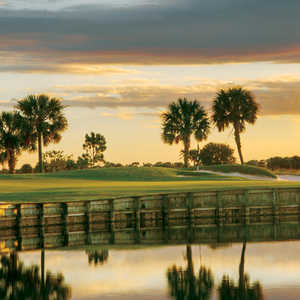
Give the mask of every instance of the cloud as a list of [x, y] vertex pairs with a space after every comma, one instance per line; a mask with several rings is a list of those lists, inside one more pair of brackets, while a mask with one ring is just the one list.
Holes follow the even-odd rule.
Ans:
[[[240, 85], [252, 91], [255, 95], [257, 100], [261, 106], [260, 115], [284, 115], [282, 114], [296, 115], [300, 115], [300, 79], [291, 77], [282, 77], [275, 79], [261, 79], [235, 82], [237, 83], [218, 81], [202, 81], [189, 85], [180, 86], [159, 84], [154, 84], [150, 81], [148, 86], [144, 81], [143, 85], [127, 85], [119, 84], [101, 86], [96, 85], [70, 86], [55, 86], [56, 93], [68, 93], [69, 96], [64, 101], [67, 105], [83, 107], [128, 108], [148, 108], [154, 110], [162, 110], [171, 102], [175, 101], [179, 98], [186, 97], [189, 99], [196, 99], [208, 109], [210, 109], [212, 99], [220, 88], [227, 88], [231, 86]], [[145, 112], [143, 116], [155, 116], [155, 112]]]
[[[152, 3], [117, 7], [92, 3], [83, 4], [79, 1], [77, 6], [62, 6], [55, 11], [27, 5], [26, 9], [19, 6], [12, 8], [0, 7], [0, 49], [6, 52], [6, 59], [11, 60], [19, 55], [18, 68], [11, 64], [3, 64], [2, 71], [13, 71], [24, 70], [40, 72], [76, 72], [68, 66], [78, 65], [129, 64], [147, 65], [170, 64], [206, 64], [263, 61], [300, 63], [300, 39], [299, 22], [300, 1], [290, 0], [288, 4], [281, 0], [250, 1], [226, 0], [221, 2], [216, 0], [206, 1], [191, 0], [181, 1], [171, 1], [165, 0]], [[95, 70], [86, 70], [92, 74]]]
[[17, 54], [14, 56], [8, 51], [0, 51], [0, 58], [1, 62], [0, 68], [0, 72], [28, 73], [42, 73], [40, 74], [49, 73], [55, 73], [79, 75], [87, 74], [98, 75], [130, 74], [138, 74], [139, 71], [131, 69], [127, 69], [123, 67], [107, 65], [77, 63], [69, 62], [71, 63], [62, 63], [58, 61], [50, 61], [45, 58], [45, 60], [40, 60], [31, 59], [25, 55]]
[[111, 117], [118, 118], [122, 120], [132, 120], [134, 118], [134, 114], [130, 112], [121, 112], [115, 113], [101, 112], [100, 114], [104, 117]]
[[[63, 103], [69, 107], [95, 108], [99, 107], [117, 111], [102, 112], [102, 117], [112, 117], [127, 120], [135, 118], [156, 118], [161, 112], [165, 110], [169, 103], [175, 101], [179, 98], [185, 97], [191, 100], [196, 99], [209, 111], [210, 111], [212, 101], [217, 91], [221, 88], [226, 88], [234, 86], [242, 86], [253, 92], [261, 108], [260, 115], [276, 116], [277, 115], [294, 115], [296, 116], [300, 114], [300, 78], [288, 76], [283, 76], [275, 78], [267, 78], [252, 80], [239, 80], [235, 82], [226, 81], [197, 79], [191, 80], [191, 84], [182, 85], [164, 84], [151, 80], [148, 81], [144, 79], [140, 81], [133, 79], [129, 81], [115, 81], [112, 83], [104, 85], [61, 85], [55, 86], [46, 92], [50, 95], [57, 96], [63, 99]], [[1, 99], [0, 106], [11, 107], [15, 106], [16, 100]]]

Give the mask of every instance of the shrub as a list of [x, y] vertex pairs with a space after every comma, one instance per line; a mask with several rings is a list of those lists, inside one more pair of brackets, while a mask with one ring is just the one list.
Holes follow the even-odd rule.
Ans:
[[21, 168], [19, 170], [20, 173], [33, 173], [33, 167], [29, 164], [23, 164]]
[[233, 155], [234, 151], [229, 145], [218, 143], [209, 143], [203, 147], [200, 152], [200, 160], [202, 161], [203, 165], [212, 165], [221, 164], [234, 163], [235, 159]]

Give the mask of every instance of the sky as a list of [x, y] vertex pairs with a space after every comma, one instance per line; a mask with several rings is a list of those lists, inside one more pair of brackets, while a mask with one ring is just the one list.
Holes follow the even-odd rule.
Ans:
[[[210, 113], [212, 100], [219, 89], [234, 86], [242, 86], [252, 91], [260, 105], [259, 117], [255, 125], [249, 125], [242, 137], [242, 149], [246, 160], [267, 158], [275, 155], [286, 156], [299, 155], [300, 105], [300, 41], [299, 20], [300, 2], [296, 0], [283, 1], [279, 0], [251, 1], [226, 0], [222, 1], [212, 0], [139, 0], [100, 0], [0, 0], [0, 110], [12, 110], [17, 100], [31, 94], [45, 93], [60, 98], [67, 107], [65, 113], [70, 125], [59, 144], [49, 146], [47, 150], [62, 150], [76, 157], [81, 154], [85, 134], [92, 131], [103, 134], [107, 141], [106, 161], [126, 163], [134, 162], [178, 161], [182, 145], [170, 146], [162, 143], [160, 114], [167, 109], [168, 104], [180, 98], [197, 99]], [[212, 126], [208, 140], [200, 143], [200, 147], [209, 142], [223, 142], [235, 147], [232, 128], [220, 133]], [[26, 162], [36, 163], [38, 154], [23, 154], [19, 160], [19, 165]]]

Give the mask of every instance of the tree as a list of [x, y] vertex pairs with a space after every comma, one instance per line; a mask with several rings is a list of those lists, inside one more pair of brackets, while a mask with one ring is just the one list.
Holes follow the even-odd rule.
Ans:
[[33, 150], [36, 150], [36, 144], [38, 147], [39, 168], [40, 172], [44, 172], [43, 163], [43, 152], [42, 147], [47, 146], [51, 143], [57, 143], [62, 139], [61, 133], [67, 129], [67, 120], [62, 112], [65, 107], [58, 98], [51, 98], [47, 95], [42, 94], [40, 95], [30, 95], [18, 101], [16, 108], [20, 111], [22, 116], [26, 119], [28, 131], [27, 139]]
[[15, 167], [17, 162], [17, 158], [21, 153], [21, 151], [27, 148], [24, 137], [24, 132], [26, 128], [23, 118], [21, 117], [19, 113], [14, 111], [15, 112], [2, 112], [0, 116], [0, 149], [2, 150], [1, 155], [1, 161], [2, 165], [6, 160], [8, 162], [9, 170], [11, 174], [15, 173]]
[[245, 131], [246, 127], [246, 123], [254, 124], [257, 118], [257, 114], [259, 106], [255, 99], [254, 95], [249, 91], [245, 89], [241, 88], [230, 88], [227, 90], [221, 89], [217, 94], [213, 102], [212, 109], [213, 113], [212, 118], [213, 122], [217, 127], [220, 132], [223, 131], [231, 125], [233, 126], [235, 139], [241, 163], [242, 164], [244, 163], [241, 149], [241, 145], [240, 134]]
[[162, 114], [162, 136], [163, 142], [167, 143], [171, 145], [174, 143], [177, 144], [180, 142], [182, 142], [184, 146], [184, 166], [188, 168], [189, 158], [189, 152], [191, 143], [191, 139], [192, 133], [197, 141], [202, 141], [206, 139], [208, 135], [209, 131], [209, 119], [204, 109], [197, 100], [189, 101], [185, 98], [184, 98], [170, 104], [168, 108], [168, 112]]
[[200, 156], [200, 149], [198, 144], [197, 149], [192, 149], [189, 151], [189, 155], [190, 159], [193, 163], [195, 168], [199, 166], [201, 161]]
[[72, 155], [67, 155], [61, 150], [55, 151], [57, 150], [51, 150], [53, 151], [48, 151], [43, 154], [43, 160], [44, 170], [47, 172], [54, 172], [63, 170], [67, 169], [68, 161], [72, 161]]
[[106, 141], [104, 136], [98, 133], [91, 132], [90, 135], [88, 134], [85, 135], [85, 143], [83, 144], [83, 148], [85, 151], [83, 158], [87, 158], [90, 166], [94, 167], [97, 162], [102, 162], [104, 161], [104, 157], [103, 153], [106, 149]]
[[225, 144], [219, 143], [208, 143], [201, 149], [200, 154], [200, 159], [204, 165], [224, 164], [229, 163], [234, 163], [235, 159], [233, 155], [234, 151], [230, 146]]
[[89, 162], [87, 157], [83, 156], [79, 156], [77, 159], [76, 163], [77, 167], [77, 168], [81, 169], [85, 169], [88, 168]]

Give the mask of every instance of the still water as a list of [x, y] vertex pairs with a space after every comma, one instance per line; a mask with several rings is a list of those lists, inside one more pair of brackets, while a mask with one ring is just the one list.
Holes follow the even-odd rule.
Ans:
[[[246, 242], [240, 243], [214, 244], [192, 244], [144, 246], [88, 246], [83, 249], [39, 250], [2, 254], [0, 270], [0, 299], [72, 299], [76, 300], [109, 299], [113, 300], [122, 299], [246, 299], [294, 300], [300, 299], [300, 241], [260, 242]], [[9, 298], [13, 290], [21, 292]], [[41, 273], [41, 261], [45, 271], [43, 276]]]

